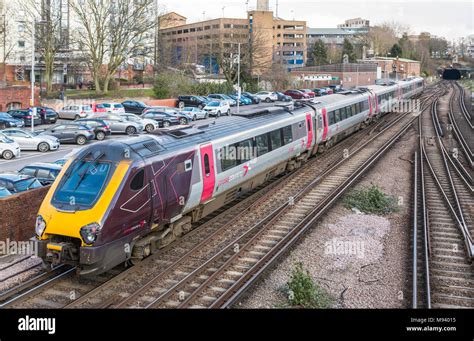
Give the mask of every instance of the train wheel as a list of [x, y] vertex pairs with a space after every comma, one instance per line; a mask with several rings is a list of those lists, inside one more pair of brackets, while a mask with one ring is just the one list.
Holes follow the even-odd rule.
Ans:
[[129, 259], [130, 264], [135, 265], [142, 261], [144, 259], [151, 255], [151, 248], [150, 244], [145, 244], [143, 245], [135, 245], [133, 249], [131, 258]]

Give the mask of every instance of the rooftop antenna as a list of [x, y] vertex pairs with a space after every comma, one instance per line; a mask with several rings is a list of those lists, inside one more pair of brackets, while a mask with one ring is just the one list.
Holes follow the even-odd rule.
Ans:
[[278, 18], [279, 3], [279, 2], [280, 1], [276, 0], [276, 17]]
[[205, 20], [206, 11], [204, 11], [202, 12], [203, 16], [203, 20]]
[[223, 6], [222, 9], [222, 16], [224, 19], [225, 15], [225, 8], [227, 7]]
[[249, 0], [246, 0], [246, 9], [248, 13], [249, 10]]

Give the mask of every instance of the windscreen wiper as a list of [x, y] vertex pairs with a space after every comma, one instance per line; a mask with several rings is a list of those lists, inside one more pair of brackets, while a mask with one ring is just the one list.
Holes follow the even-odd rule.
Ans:
[[[88, 173], [90, 168], [97, 163], [98, 160], [102, 158], [106, 154], [103, 152], [101, 152], [99, 156], [98, 156], [89, 163], [86, 168], [79, 176], [79, 180], [74, 189], [75, 190], [77, 189], [82, 182], [86, 177]], [[82, 158], [81, 160], [83, 160]]]

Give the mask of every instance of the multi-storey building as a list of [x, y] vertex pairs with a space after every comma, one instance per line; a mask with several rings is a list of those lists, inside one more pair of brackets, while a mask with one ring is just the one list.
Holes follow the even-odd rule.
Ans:
[[265, 3], [259, 2], [257, 8], [262, 10], [252, 10], [248, 12], [247, 18], [220, 18], [187, 24], [185, 17], [173, 12], [160, 17], [160, 31], [161, 53], [163, 57], [167, 52], [173, 65], [191, 63], [204, 65], [213, 73], [219, 73], [223, 67], [219, 64], [224, 58], [236, 59], [239, 43], [242, 51], [251, 51], [251, 74], [260, 75], [269, 70], [273, 63], [280, 63], [290, 68], [304, 65], [306, 60], [306, 21], [285, 20], [274, 16]]

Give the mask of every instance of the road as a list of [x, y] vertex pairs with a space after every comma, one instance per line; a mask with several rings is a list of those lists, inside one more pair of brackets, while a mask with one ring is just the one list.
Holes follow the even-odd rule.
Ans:
[[[41, 153], [36, 151], [22, 151], [21, 156], [20, 157], [9, 160], [0, 159], [0, 172], [15, 172], [30, 164], [38, 162], [53, 162], [80, 148], [79, 146], [71, 144], [62, 144], [58, 150], [45, 153]], [[263, 103], [256, 105], [244, 106], [240, 108], [241, 112], [253, 110], [257, 108], [261, 109], [274, 106], [276, 104], [283, 104], [278, 102], [276, 103]], [[107, 140], [114, 139], [124, 139], [128, 137], [125, 135], [115, 135], [107, 137]], [[214, 121], [217, 118], [210, 118], [206, 120], [199, 120], [198, 123], [201, 124]], [[38, 130], [44, 129], [49, 126], [38, 126], [34, 128]], [[232, 112], [234, 115], [237, 111], [237, 108], [233, 107]], [[224, 120], [228, 118], [224, 116], [219, 118], [219, 120]], [[58, 123], [59, 123], [66, 120], [59, 120]], [[97, 143], [95, 140], [90, 143]], [[24, 129], [30, 129], [29, 127]]]

